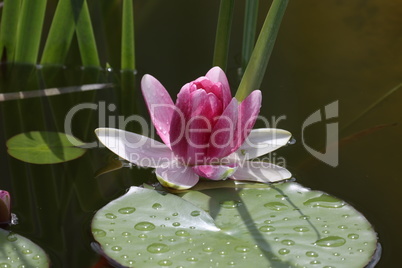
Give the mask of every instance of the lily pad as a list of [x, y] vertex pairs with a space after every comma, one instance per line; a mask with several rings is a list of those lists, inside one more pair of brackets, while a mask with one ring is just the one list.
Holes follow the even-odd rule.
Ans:
[[77, 158], [83, 155], [87, 151], [83, 148], [79, 148], [79, 146], [84, 146], [83, 142], [72, 136], [64, 133], [40, 131], [32, 131], [30, 132], [22, 133], [10, 138], [7, 142], [8, 153], [15, 158], [25, 162], [37, 164], [51, 164], [69, 161]]
[[259, 185], [246, 185], [182, 193], [182, 198], [171, 194], [163, 194], [156, 191], [137, 187], [133, 187], [123, 196], [111, 202], [96, 213], [92, 225], [92, 232], [107, 257], [126, 267], [245, 267], [251, 266], [260, 267], [343, 267], [363, 267], [369, 263], [377, 247], [377, 236], [369, 222], [358, 212], [345, 202], [319, 191], [311, 191], [294, 182], [289, 182], [273, 186]]
[[0, 243], [1, 247], [0, 254], [0, 267], [35, 267], [40, 268], [49, 267], [49, 260], [45, 252], [37, 245], [30, 240], [24, 237], [12, 232], [0, 229]]

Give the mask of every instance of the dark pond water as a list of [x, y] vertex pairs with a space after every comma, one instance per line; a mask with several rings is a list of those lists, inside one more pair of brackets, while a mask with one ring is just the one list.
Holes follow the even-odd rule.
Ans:
[[[305, 186], [327, 192], [347, 201], [361, 211], [374, 226], [379, 235], [384, 252], [377, 267], [396, 267], [402, 236], [401, 220], [402, 188], [401, 162], [402, 136], [402, 90], [397, 90], [376, 105], [371, 106], [402, 82], [402, 29], [402, 10], [398, 1], [388, 0], [306, 0], [290, 2], [262, 87], [263, 103], [261, 115], [270, 119], [282, 117], [277, 127], [292, 131], [297, 143], [277, 151], [276, 157], [282, 157], [298, 182]], [[130, 186], [155, 181], [151, 170], [126, 168], [95, 178], [94, 173], [106, 164], [112, 155], [106, 149], [90, 149], [83, 157], [66, 163], [51, 165], [39, 165], [24, 163], [7, 155], [5, 141], [18, 133], [36, 130], [64, 131], [65, 118], [71, 108], [84, 103], [96, 104], [98, 109], [84, 109], [75, 114], [72, 121], [72, 133], [85, 142], [97, 141], [92, 130], [103, 125], [112, 125], [111, 118], [136, 114], [149, 118], [139, 91], [138, 81], [143, 74], [150, 73], [159, 79], [174, 97], [183, 84], [202, 75], [211, 67], [218, 1], [149, 1], [145, 4], [136, 2], [137, 78], [129, 73], [111, 72], [78, 68], [79, 60], [76, 47], [72, 47], [68, 68], [46, 68], [40, 69], [24, 66], [0, 65], [0, 92], [11, 92], [94, 83], [113, 82], [115, 87], [94, 92], [74, 93], [57, 96], [0, 102], [0, 189], [8, 190], [13, 198], [13, 210], [20, 222], [12, 230], [29, 238], [41, 246], [49, 255], [55, 267], [90, 267], [99, 259], [91, 248], [90, 222], [95, 211], [124, 192]], [[100, 1], [97, 6], [92, 3], [91, 9], [102, 62], [119, 67], [119, 26], [120, 17], [118, 1]], [[305, 129], [305, 145], [325, 152], [326, 123], [339, 123], [339, 166], [332, 167], [314, 158], [302, 143], [302, 124], [312, 113], [335, 101], [339, 102], [339, 116], [310, 126]], [[237, 1], [227, 73], [234, 93], [238, 81], [237, 72], [240, 62], [243, 9], [241, 1]], [[261, 23], [270, 1], [260, 1]], [[130, 123], [126, 129], [140, 131], [138, 124]], [[116, 105], [116, 110], [108, 109], [110, 104]]]

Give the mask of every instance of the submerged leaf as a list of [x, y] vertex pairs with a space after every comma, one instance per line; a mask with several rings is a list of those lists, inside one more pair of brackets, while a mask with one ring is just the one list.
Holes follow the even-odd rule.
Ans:
[[79, 146], [84, 146], [83, 142], [72, 136], [67, 134], [57, 132], [35, 131], [28, 132], [19, 134], [11, 138], [7, 141], [8, 153], [12, 156], [22, 161], [37, 164], [51, 164], [69, 161], [77, 158], [83, 155], [87, 151], [83, 148], [79, 148]]
[[318, 191], [312, 191], [292, 182], [273, 186], [254, 184], [248, 189], [246, 185], [181, 193], [182, 198], [171, 194], [162, 194], [157, 191], [135, 187], [131, 187], [128, 193], [110, 203], [96, 213], [92, 225], [92, 232], [107, 257], [127, 267], [157, 267], [161, 266], [184, 267], [247, 267], [253, 265], [257, 267], [309, 267], [313, 264], [318, 264], [322, 267], [342, 267], [347, 263], [348, 267], [363, 267], [370, 262], [377, 245], [377, 236], [369, 222], [351, 206], [340, 200]]
[[46, 254], [43, 249], [38, 246], [28, 239], [15, 233], [1, 229], [0, 230], [0, 243], [1, 247], [0, 254], [0, 267], [35, 267], [42, 268], [49, 267], [49, 260]]

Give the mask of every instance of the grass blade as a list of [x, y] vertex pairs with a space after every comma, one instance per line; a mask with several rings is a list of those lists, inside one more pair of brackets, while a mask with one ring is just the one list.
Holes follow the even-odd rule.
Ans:
[[235, 97], [241, 102], [249, 93], [251, 91], [259, 88], [265, 73], [266, 69], [277, 35], [282, 19], [288, 3], [288, 0], [274, 0], [268, 13], [260, 33], [254, 49]]
[[45, 46], [41, 61], [41, 64], [63, 64], [67, 55], [73, 36], [75, 28], [75, 24], [73, 12], [70, 0], [60, 0], [57, 6], [56, 10]]
[[217, 27], [215, 43], [214, 52], [213, 62], [213, 66], [218, 66], [225, 70], [226, 70], [228, 53], [230, 36], [231, 27], [233, 15], [234, 4], [234, 0], [221, 0]]
[[79, 14], [78, 19], [76, 25], [76, 31], [79, 47], [83, 67], [100, 67], [99, 58], [94, 35], [90, 16], [88, 8], [86, 1], [83, 1], [81, 7], [73, 7], [73, 9], [79, 9]]
[[7, 61], [11, 62], [14, 60], [16, 41], [16, 35], [20, 8], [21, 6], [21, 0], [4, 0], [4, 4], [2, 12], [2, 16], [0, 28], [0, 59], [4, 59]]
[[246, 68], [251, 56], [252, 52], [254, 48], [256, 35], [256, 28], [257, 24], [259, 0], [246, 0], [245, 13], [242, 49], [242, 56], [241, 75], [243, 74]]
[[42, 28], [43, 24], [46, 6], [46, 0], [38, 0], [34, 1], [30, 0], [23, 0], [22, 2], [18, 26], [16, 43], [15, 62], [22, 63], [36, 64], [37, 62], [39, 47], [41, 39]]
[[121, 70], [135, 70], [135, 60], [134, 25], [133, 2], [132, 0], [124, 0], [123, 3], [122, 29], [122, 35], [121, 58]]

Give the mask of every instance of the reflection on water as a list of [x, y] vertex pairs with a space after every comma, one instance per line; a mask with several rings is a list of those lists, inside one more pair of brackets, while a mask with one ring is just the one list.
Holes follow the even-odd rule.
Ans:
[[[288, 166], [300, 184], [334, 195], [352, 204], [365, 215], [378, 231], [383, 250], [383, 256], [378, 267], [390, 267], [394, 263], [402, 236], [400, 206], [402, 199], [398, 191], [402, 186], [401, 176], [399, 171], [402, 129], [401, 90], [397, 90], [354, 123], [348, 126], [359, 114], [401, 82], [402, 56], [401, 10], [393, 0], [336, 0], [320, 1], [307, 0], [290, 2], [261, 90], [264, 98], [261, 113], [264, 117], [283, 116], [277, 127], [290, 130], [297, 142], [278, 151], [278, 156], [284, 157]], [[148, 117], [138, 90], [138, 80], [129, 74], [72, 68], [46, 68], [39, 70], [22, 66], [0, 65], [0, 92], [11, 92], [96, 83], [115, 83], [114, 89], [21, 100], [14, 100], [0, 103], [0, 167], [2, 174], [0, 189], [9, 190], [13, 196], [13, 211], [18, 215], [19, 223], [11, 229], [31, 239], [43, 247], [50, 256], [55, 267], [89, 267], [97, 257], [90, 247], [91, 237], [89, 227], [94, 211], [121, 194], [131, 185], [137, 185], [155, 178], [149, 169], [125, 168], [94, 178], [95, 172], [106, 164], [110, 156], [106, 149], [92, 149], [81, 158], [66, 163], [51, 165], [37, 165], [24, 163], [7, 155], [5, 141], [18, 133], [31, 131], [64, 131], [64, 119], [69, 110], [77, 104], [103, 102], [116, 105], [116, 110], [107, 110], [107, 116], [139, 114]], [[172, 95], [176, 94], [184, 83], [198, 77], [211, 67], [215, 21], [209, 18], [217, 15], [217, 3], [189, 3], [177, 0], [148, 6], [145, 14], [141, 13], [142, 6], [138, 5], [137, 43], [137, 64], [140, 78], [146, 72], [159, 78]], [[333, 168], [315, 159], [305, 150], [301, 136], [301, 126], [309, 115], [335, 100], [339, 100], [339, 117], [309, 126], [305, 131], [306, 144], [318, 150], [325, 147], [325, 123], [339, 122], [341, 140], [363, 130], [386, 124], [391, 125], [353, 139], [340, 147], [339, 167]], [[85, 142], [96, 141], [93, 130], [99, 126], [98, 110], [83, 109], [72, 120], [74, 136]], [[232, 84], [236, 85], [242, 34], [242, 2], [236, 5], [228, 72]], [[100, 44], [100, 51], [109, 51], [109, 58], [102, 59], [118, 66], [119, 53], [112, 44]], [[100, 21], [103, 15], [108, 21], [114, 9], [102, 14], [99, 10], [95, 19]], [[261, 13], [266, 12], [270, 1], [260, 1]], [[115, 22], [103, 30], [111, 32], [119, 27]], [[129, 129], [139, 131], [138, 125], [128, 125]]]

